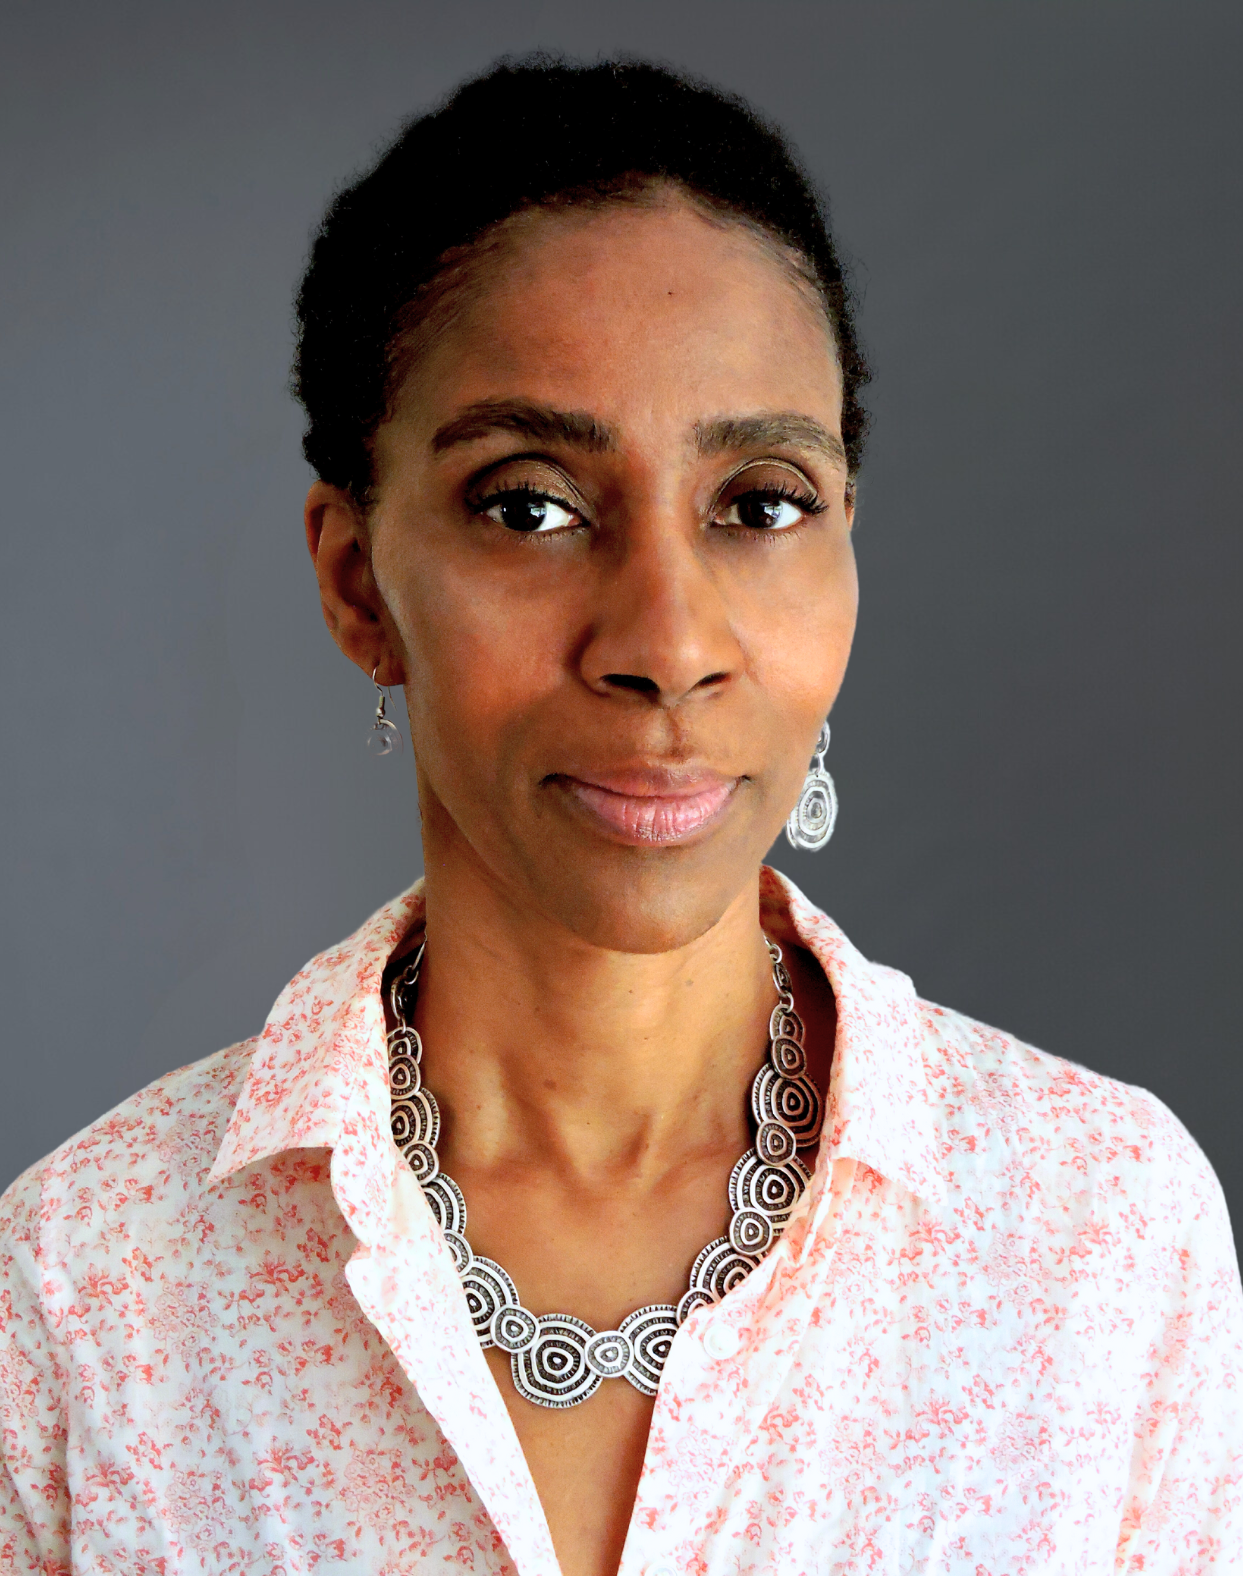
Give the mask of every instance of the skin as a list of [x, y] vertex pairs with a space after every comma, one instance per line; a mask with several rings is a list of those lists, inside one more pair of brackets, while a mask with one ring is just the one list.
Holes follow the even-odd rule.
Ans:
[[[857, 612], [850, 487], [840, 448], [841, 378], [821, 307], [771, 243], [668, 192], [648, 204], [527, 216], [504, 227], [480, 281], [427, 337], [375, 443], [376, 500], [365, 513], [344, 493], [317, 481], [306, 500], [307, 532], [329, 629], [352, 661], [405, 691], [417, 766], [427, 889], [427, 954], [416, 1019], [425, 1043], [424, 1074], [444, 1113], [440, 1160], [466, 1193], [472, 1247], [506, 1265], [533, 1312], [570, 1311], [605, 1330], [643, 1303], [678, 1301], [696, 1253], [727, 1226], [726, 1178], [751, 1139], [744, 1110], [775, 996], [757, 910], [758, 867], [794, 801], [847, 662]], [[516, 1427], [566, 1576], [603, 1576], [618, 1569], [654, 1405], [620, 1380], [567, 1412], [534, 1408], [513, 1391], [506, 1357], [487, 1356]], [[787, 946], [816, 1079], [826, 1084], [835, 1028], [832, 994], [814, 963]], [[547, 529], [523, 533], [535, 507]], [[557, 501], [533, 506], [523, 487]]]

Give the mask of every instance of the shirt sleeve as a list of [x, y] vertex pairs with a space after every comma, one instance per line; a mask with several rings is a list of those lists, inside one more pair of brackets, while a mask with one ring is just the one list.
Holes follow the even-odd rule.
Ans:
[[1177, 1129], [1182, 1155], [1164, 1182], [1167, 1212], [1177, 1215], [1183, 1228], [1153, 1266], [1151, 1283], [1136, 1290], [1156, 1296], [1165, 1310], [1163, 1328], [1150, 1353], [1148, 1390], [1138, 1418], [1129, 1498], [1124, 1513], [1116, 1570], [1133, 1576], [1205, 1576], [1243, 1569], [1243, 1303], [1238, 1264], [1224, 1196], [1206, 1159], [1178, 1122], [1161, 1108]]
[[66, 1469], [67, 1425], [63, 1374], [54, 1339], [46, 1324], [40, 1299], [39, 1230], [40, 1185], [37, 1171], [19, 1178], [0, 1201], [0, 1576], [68, 1576], [72, 1569], [70, 1551], [70, 1507]]

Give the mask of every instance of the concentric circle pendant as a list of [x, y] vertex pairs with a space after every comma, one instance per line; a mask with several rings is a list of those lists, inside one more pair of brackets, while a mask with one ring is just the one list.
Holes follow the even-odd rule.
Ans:
[[821, 766], [816, 766], [808, 773], [798, 800], [787, 821], [786, 831], [788, 840], [795, 848], [810, 852], [822, 849], [832, 836], [838, 813], [838, 800], [832, 776]]
[[544, 1315], [538, 1319], [535, 1340], [510, 1359], [514, 1387], [523, 1398], [542, 1406], [560, 1409], [579, 1404], [593, 1394], [602, 1381], [601, 1375], [589, 1365], [587, 1357], [588, 1344], [595, 1333], [589, 1325], [572, 1315]]
[[634, 1311], [622, 1321], [619, 1333], [626, 1337], [632, 1349], [632, 1355], [624, 1375], [634, 1387], [651, 1396], [656, 1395], [663, 1369], [677, 1331], [676, 1309], [670, 1305], [653, 1305]]
[[494, 1344], [503, 1351], [513, 1356], [525, 1352], [534, 1345], [539, 1335], [539, 1326], [535, 1316], [523, 1307], [502, 1307], [494, 1316], [492, 1323], [492, 1336]]
[[633, 1357], [633, 1350], [629, 1338], [618, 1331], [597, 1332], [588, 1342], [585, 1355], [588, 1366], [602, 1378], [614, 1378], [623, 1377]]

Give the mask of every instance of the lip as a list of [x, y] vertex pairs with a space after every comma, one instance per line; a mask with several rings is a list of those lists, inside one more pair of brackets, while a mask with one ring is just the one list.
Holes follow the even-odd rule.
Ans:
[[741, 779], [702, 769], [636, 767], [587, 777], [559, 774], [553, 779], [613, 838], [637, 846], [668, 846], [689, 840], [723, 813]]

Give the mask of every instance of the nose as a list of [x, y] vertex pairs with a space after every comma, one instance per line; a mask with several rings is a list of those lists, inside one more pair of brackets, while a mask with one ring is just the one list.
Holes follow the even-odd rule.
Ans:
[[595, 616], [580, 654], [583, 680], [597, 693], [627, 696], [669, 709], [697, 695], [707, 695], [724, 689], [741, 671], [743, 656], [722, 588], [698, 543], [681, 530], [652, 527], [635, 531], [601, 562]]

